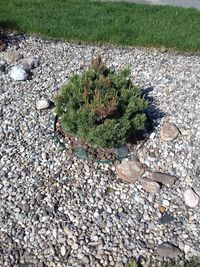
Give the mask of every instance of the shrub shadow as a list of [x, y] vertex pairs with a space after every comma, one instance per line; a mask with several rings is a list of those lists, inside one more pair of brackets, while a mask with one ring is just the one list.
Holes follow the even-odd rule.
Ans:
[[146, 88], [142, 88], [141, 91], [141, 95], [148, 103], [149, 104], [145, 112], [147, 119], [145, 123], [145, 126], [143, 131], [138, 131], [131, 135], [127, 141], [132, 144], [134, 144], [141, 141], [144, 142], [148, 139], [150, 135], [158, 124], [161, 118], [162, 118], [167, 114], [162, 111], [156, 106], [156, 102], [154, 97], [149, 95], [153, 90], [153, 87], [148, 87]]
[[153, 87], [148, 87], [146, 88], [142, 88], [141, 90], [141, 94], [144, 98], [149, 104], [148, 108], [146, 110], [146, 114], [148, 118], [149, 118], [153, 125], [153, 127], [157, 126], [158, 125], [158, 121], [164, 117], [165, 115], [166, 117], [166, 113], [162, 111], [156, 106], [156, 102], [154, 97], [149, 95], [151, 91], [152, 92], [154, 90]]

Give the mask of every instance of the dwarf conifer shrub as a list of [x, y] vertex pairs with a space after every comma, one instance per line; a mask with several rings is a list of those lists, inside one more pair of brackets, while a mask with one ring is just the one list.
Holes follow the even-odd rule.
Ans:
[[96, 147], [117, 147], [125, 144], [127, 139], [139, 130], [143, 130], [146, 117], [144, 112], [147, 106], [147, 102], [141, 97], [140, 90], [137, 86], [134, 86], [129, 78], [129, 70], [123, 70], [118, 73], [110, 69], [103, 64], [99, 55], [96, 59], [92, 60], [92, 65], [81, 75], [73, 75], [67, 84], [61, 87], [60, 91], [56, 99], [56, 112], [60, 120], [62, 131], [68, 136], [75, 136], [81, 139], [87, 143]]

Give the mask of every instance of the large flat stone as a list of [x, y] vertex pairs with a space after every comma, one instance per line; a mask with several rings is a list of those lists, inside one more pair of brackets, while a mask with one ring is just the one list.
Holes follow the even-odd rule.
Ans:
[[142, 165], [139, 161], [135, 160], [131, 160], [133, 161], [122, 161], [122, 163], [117, 165], [116, 166], [116, 173], [118, 177], [119, 178], [125, 181], [130, 182], [134, 182], [139, 179], [144, 172], [143, 166]]

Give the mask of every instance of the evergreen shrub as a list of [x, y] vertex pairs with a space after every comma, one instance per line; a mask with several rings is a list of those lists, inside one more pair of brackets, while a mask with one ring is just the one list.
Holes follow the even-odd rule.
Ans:
[[81, 75], [74, 74], [67, 83], [61, 87], [60, 91], [56, 98], [56, 112], [60, 120], [62, 131], [68, 136], [74, 136], [95, 147], [116, 147], [124, 145], [129, 137], [137, 133], [138, 130], [143, 130], [146, 117], [144, 112], [147, 106], [147, 102], [142, 98], [139, 87], [133, 85], [129, 77], [130, 71], [125, 69], [117, 73], [106, 66], [101, 60], [100, 55], [97, 58], [93, 59], [90, 67]]

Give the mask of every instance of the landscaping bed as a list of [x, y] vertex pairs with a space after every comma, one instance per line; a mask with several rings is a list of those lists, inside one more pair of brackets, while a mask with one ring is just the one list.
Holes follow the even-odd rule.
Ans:
[[[188, 56], [178, 53], [161, 52], [154, 50], [78, 44], [39, 38], [27, 35], [10, 34], [8, 38], [8, 47], [0, 53], [0, 63], [2, 67], [0, 74], [1, 105], [0, 116], [0, 137], [1, 143], [0, 158], [0, 265], [5, 266], [77, 266], [128, 266], [133, 258], [148, 266], [156, 266], [171, 259], [180, 264], [199, 256], [200, 239], [199, 190], [200, 186], [199, 175], [199, 108], [198, 104], [199, 94], [199, 78], [200, 68], [198, 55]], [[54, 127], [55, 113], [52, 105], [60, 87], [68, 81], [73, 73], [81, 74], [91, 64], [91, 58], [96, 54], [100, 54], [107, 62], [108, 66], [118, 71], [124, 67], [129, 67], [131, 80], [141, 88], [150, 105], [146, 112], [152, 120], [153, 128], [149, 137], [130, 158], [116, 164], [104, 164], [80, 159], [60, 147], [54, 140]], [[19, 82], [19, 73], [24, 80]], [[169, 132], [174, 134], [169, 140]]]

